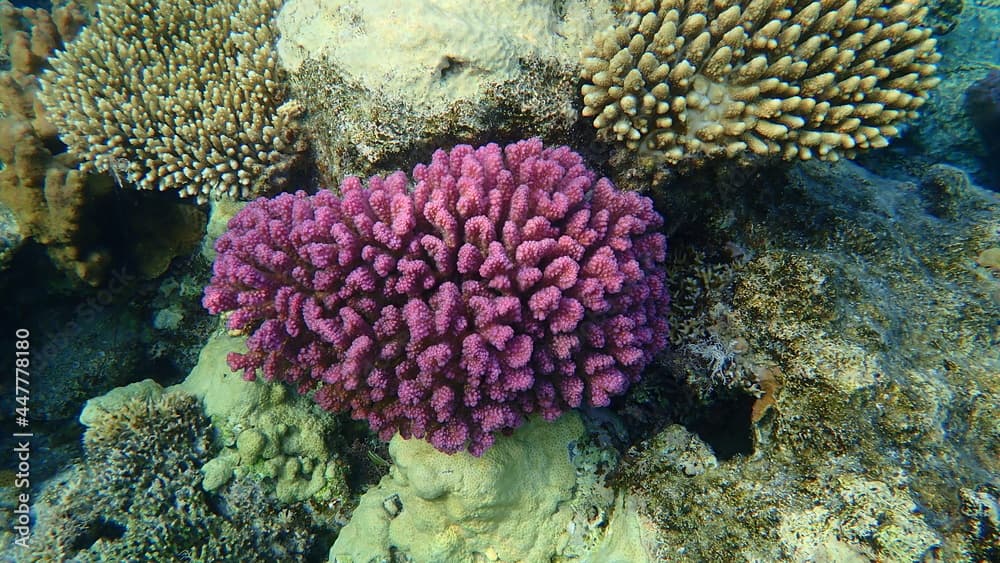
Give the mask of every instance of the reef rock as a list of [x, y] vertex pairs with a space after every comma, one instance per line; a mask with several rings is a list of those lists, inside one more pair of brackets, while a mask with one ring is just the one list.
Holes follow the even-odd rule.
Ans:
[[579, 54], [596, 30], [611, 24], [612, 14], [608, 0], [573, 0], [564, 2], [501, 0], [493, 2], [466, 2], [455, 0], [290, 0], [278, 14], [280, 63], [291, 72], [294, 93], [310, 110], [307, 126], [317, 142], [318, 161], [330, 167], [328, 174], [337, 178], [348, 173], [365, 175], [390, 164], [411, 164], [435, 147], [465, 142], [538, 135], [550, 141], [561, 141], [578, 118], [574, 103]]

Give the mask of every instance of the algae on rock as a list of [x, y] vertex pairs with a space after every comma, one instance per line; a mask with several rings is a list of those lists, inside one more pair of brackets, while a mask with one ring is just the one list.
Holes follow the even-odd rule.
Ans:
[[902, 182], [882, 178], [852, 163], [807, 163], [780, 170], [748, 173], [741, 182], [721, 181], [710, 171], [678, 182], [659, 193], [674, 215], [679, 235], [672, 239], [673, 251], [712, 252], [729, 241], [744, 251], [743, 265], [734, 271], [727, 334], [743, 339], [772, 377], [752, 413], [724, 412], [709, 402], [698, 407], [715, 417], [745, 416], [742, 426], [753, 439], [752, 451], [720, 460], [699, 475], [687, 476], [660, 457], [657, 437], [636, 446], [619, 472], [617, 483], [641, 498], [659, 529], [660, 555], [679, 561], [742, 559], [782, 561], [809, 559], [911, 561], [932, 555], [942, 560], [970, 560], [975, 553], [997, 552], [976, 513], [959, 500], [988, 487], [1000, 472], [1000, 326], [996, 322], [1000, 301], [1000, 277], [975, 259], [1000, 243], [1000, 198], [970, 183], [963, 173], [947, 166], [931, 167], [919, 182]]
[[277, 19], [281, 35], [277, 50], [283, 66], [290, 71], [293, 92], [310, 109], [306, 122], [328, 180], [348, 174], [366, 175], [381, 170], [410, 166], [440, 147], [462, 142], [477, 143], [538, 135], [549, 141], [566, 141], [579, 116], [575, 103], [579, 53], [595, 31], [612, 23], [611, 0], [570, 0], [566, 2], [503, 0], [488, 2], [466, 2], [455, 0], [292, 0], [284, 5]]

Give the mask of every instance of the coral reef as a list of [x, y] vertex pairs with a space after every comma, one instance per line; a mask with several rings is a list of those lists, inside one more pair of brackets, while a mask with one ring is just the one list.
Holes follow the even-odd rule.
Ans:
[[[496, 445], [479, 458], [463, 453], [448, 457], [424, 442], [393, 437], [388, 448], [394, 462], [388, 475], [362, 496], [361, 503], [329, 552], [331, 563], [356, 563], [396, 560], [469, 562], [482, 560], [503, 562], [580, 560], [641, 563], [649, 558], [633, 512], [620, 504], [614, 507], [614, 495], [596, 481], [591, 462], [600, 456], [596, 448], [582, 446], [584, 429], [576, 413], [568, 413], [553, 424], [535, 419], [508, 436], [498, 438]], [[619, 536], [629, 540], [613, 542]]]
[[[55, 266], [92, 286], [101, 283], [110, 263], [110, 250], [99, 241], [96, 226], [87, 220], [95, 215], [94, 202], [109, 193], [112, 185], [81, 173], [70, 156], [61, 151], [54, 126], [38, 99], [40, 87], [38, 78], [52, 53], [73, 38], [86, 20], [85, 15], [74, 2], [50, 14], [42, 9], [15, 8], [6, 0], [0, 3], [0, 30], [5, 51], [10, 55], [11, 69], [0, 73], [0, 163], [0, 204], [8, 208], [16, 220], [19, 241], [34, 240], [43, 245]], [[15, 250], [14, 246], [4, 251], [9, 255]]]
[[227, 354], [246, 351], [243, 340], [223, 335], [211, 338], [201, 351], [198, 363], [179, 388], [201, 398], [216, 430], [220, 451], [201, 468], [204, 478], [202, 485], [208, 491], [217, 490], [232, 479], [246, 477], [261, 483], [260, 487], [282, 502], [289, 503], [310, 500], [342, 510], [346, 509], [348, 497], [345, 462], [337, 454], [345, 448], [341, 441], [345, 430], [336, 418], [324, 412], [306, 397], [292, 394], [285, 387], [246, 381], [226, 367]]
[[351, 174], [364, 176], [410, 166], [427, 158], [437, 147], [539, 136], [551, 143], [564, 143], [579, 137], [574, 130], [578, 114], [575, 91], [578, 73], [578, 53], [594, 32], [612, 23], [611, 0], [528, 1], [510, 0], [471, 2], [456, 0], [293, 0], [285, 3], [277, 19], [281, 37], [277, 46], [282, 65], [290, 71], [293, 92], [310, 110], [305, 125], [316, 140], [317, 160], [328, 181]]
[[[966, 108], [976, 130], [982, 140], [985, 157], [986, 167], [991, 170], [995, 178], [1000, 179], [1000, 74], [1000, 70], [992, 70], [988, 75], [972, 84], [965, 92], [965, 100]], [[1000, 187], [1000, 180], [995, 184]]]
[[[736, 180], [709, 174], [688, 178], [663, 193], [674, 214], [671, 221], [685, 236], [672, 236], [673, 249], [693, 248], [711, 256], [727, 240], [742, 248], [742, 265], [734, 269], [726, 318], [728, 334], [741, 336], [766, 371], [753, 409], [727, 410], [724, 403], [699, 405], [700, 410], [715, 419], [742, 417], [742, 429], [753, 436], [752, 448], [691, 476], [677, 470], [676, 456], [663, 456], [662, 445], [676, 428], [638, 444], [622, 461], [615, 483], [644, 498], [647, 513], [657, 522], [661, 558], [682, 561], [727, 560], [863, 560], [912, 561], [931, 556], [941, 560], [976, 560], [990, 534], [988, 510], [974, 505], [990, 499], [970, 493], [991, 486], [1000, 467], [1000, 414], [997, 347], [1000, 340], [995, 312], [1000, 301], [1000, 277], [975, 259], [1000, 244], [1000, 200], [948, 166], [935, 167], [920, 183], [890, 181], [844, 160], [834, 165], [813, 161]], [[717, 454], [727, 437], [698, 433]], [[674, 403], [661, 403], [649, 408], [671, 410]]]
[[478, 455], [490, 446], [496, 432], [520, 426], [524, 414], [537, 412], [550, 421], [569, 408], [584, 405], [604, 406], [638, 380], [644, 366], [666, 345], [668, 297], [664, 285], [665, 237], [656, 231], [663, 224], [648, 198], [618, 190], [606, 179], [597, 179], [567, 147], [547, 149], [536, 139], [501, 147], [493, 144], [476, 149], [466, 145], [435, 153], [431, 165], [419, 165], [413, 170], [414, 187], [403, 172], [371, 179], [367, 188], [354, 176], [341, 183], [342, 198], [325, 190], [314, 196], [285, 194], [249, 204], [229, 222], [229, 231], [218, 240], [214, 276], [202, 302], [212, 313], [229, 312], [227, 328], [249, 334], [248, 353], [231, 355], [230, 366], [253, 378], [258, 374], [297, 385], [300, 392], [317, 388], [315, 400], [331, 411], [350, 411], [355, 419], [366, 419], [385, 441], [398, 431], [405, 437], [425, 437], [441, 451], [455, 452], [465, 448]]
[[127, 264], [147, 280], [157, 277], [165, 271], [175, 257], [189, 253], [200, 240], [205, 220], [200, 210], [150, 197], [125, 197], [116, 192], [113, 177], [84, 173], [57, 137], [57, 132], [40, 100], [40, 74], [49, 67], [49, 57], [65, 46], [87, 19], [77, 3], [67, 2], [51, 14], [39, 9], [15, 9], [8, 3], [0, 3], [0, 24], [5, 46], [17, 65], [0, 74], [0, 92], [6, 114], [0, 121], [0, 159], [5, 165], [0, 171], [0, 209], [8, 209], [13, 221], [5, 222], [6, 235], [0, 259], [9, 260], [24, 242], [32, 241], [44, 245], [51, 262], [71, 279], [95, 286], [101, 286], [114, 266]]
[[939, 37], [937, 48], [942, 55], [937, 74], [943, 80], [933, 91], [932, 102], [921, 108], [919, 119], [913, 123], [914, 127], [886, 150], [859, 156], [859, 162], [868, 167], [883, 170], [895, 170], [897, 175], [918, 178], [924, 176], [926, 167], [945, 163], [966, 170], [976, 183], [996, 190], [1000, 189], [1000, 174], [994, 166], [996, 160], [987, 156], [988, 147], [977, 132], [967, 101], [966, 92], [974, 83], [981, 80], [1000, 65], [1000, 10], [981, 6], [966, 0], [963, 9], [956, 16], [956, 24], [950, 32]]
[[141, 299], [145, 306], [144, 313], [151, 322], [146, 327], [147, 356], [155, 361], [158, 366], [166, 367], [170, 374], [169, 378], [161, 376], [159, 380], [165, 384], [187, 375], [197, 363], [201, 351], [208, 337], [217, 330], [219, 321], [207, 313], [201, 305], [202, 292], [211, 275], [210, 263], [197, 256], [179, 262], [157, 283], [147, 285]]
[[300, 560], [325, 548], [315, 536], [331, 532], [304, 505], [280, 506], [249, 481], [239, 480], [217, 496], [208, 496], [201, 490], [199, 469], [210, 454], [211, 427], [197, 399], [181, 392], [165, 392], [153, 383], [120, 391], [117, 398], [102, 401], [102, 408], [90, 411], [88, 428], [84, 436], [85, 456], [84, 461], [48, 484], [35, 508], [37, 516], [33, 546], [28, 561], [126, 561], [139, 559], [154, 561], [242, 561], [249, 552], [262, 561]]
[[180, 0], [166, 5], [144, 0], [99, 3], [97, 20], [51, 61], [52, 69], [43, 75], [43, 101], [69, 152], [81, 160], [81, 170], [106, 172], [142, 190], [178, 191], [181, 196], [248, 198], [282, 187], [306, 148], [296, 124], [304, 109], [295, 101], [285, 101], [286, 91], [273, 48], [275, 36], [271, 20], [281, 2]]
[[675, 0], [635, 0], [628, 2], [619, 25], [596, 36], [596, 46], [584, 52], [583, 116], [594, 117], [594, 125], [605, 139], [620, 141], [643, 157], [674, 164], [686, 159], [735, 155], [742, 152], [805, 159], [851, 157], [859, 150], [884, 146], [899, 133], [902, 120], [913, 119], [940, 78], [933, 76], [939, 58], [930, 29], [921, 26], [927, 10], [910, 1], [853, 0], [826, 2], [808, 0], [756, 1], [743, 5], [735, 1]]

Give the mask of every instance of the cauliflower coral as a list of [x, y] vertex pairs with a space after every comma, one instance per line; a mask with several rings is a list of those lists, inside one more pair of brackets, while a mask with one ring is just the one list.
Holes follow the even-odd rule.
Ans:
[[230, 221], [228, 231], [216, 242], [217, 260], [202, 303], [213, 313], [228, 312], [227, 328], [249, 334], [246, 354], [230, 354], [229, 365], [249, 377], [290, 383], [310, 393], [323, 408], [366, 420], [384, 440], [394, 435], [424, 438], [441, 451], [480, 454], [492, 444], [496, 433], [519, 427], [530, 412], [552, 420], [566, 410], [583, 405], [603, 406], [638, 380], [643, 369], [667, 343], [668, 294], [665, 286], [663, 221], [648, 198], [616, 189], [608, 179], [596, 177], [568, 147], [546, 148], [536, 138], [508, 145], [462, 146], [434, 153], [431, 164], [415, 166], [411, 181], [404, 172], [369, 179], [367, 186], [355, 177], [344, 179], [338, 196], [331, 192], [285, 194], [252, 202]]

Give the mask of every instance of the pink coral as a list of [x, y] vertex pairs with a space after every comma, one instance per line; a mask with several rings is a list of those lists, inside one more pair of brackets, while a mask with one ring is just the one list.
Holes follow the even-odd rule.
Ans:
[[249, 333], [248, 353], [230, 355], [229, 364], [249, 378], [285, 381], [314, 396], [321, 407], [365, 420], [385, 440], [398, 431], [405, 437], [423, 437], [444, 453], [466, 449], [478, 456], [493, 443], [495, 433], [517, 428], [529, 412], [551, 420], [579, 405], [605, 406], [638, 379], [643, 368], [666, 346], [668, 297], [665, 285], [665, 237], [657, 230], [664, 224], [647, 197], [617, 190], [607, 179], [598, 179], [568, 147], [544, 148], [539, 140], [526, 140], [507, 146], [460, 147], [435, 153], [430, 164], [415, 167], [413, 187], [404, 172], [370, 179], [366, 188], [356, 177], [344, 180], [340, 197], [326, 190], [312, 196], [300, 192], [252, 202], [230, 221], [228, 231], [215, 243], [218, 256], [203, 302], [213, 314], [229, 310], [228, 328]]

